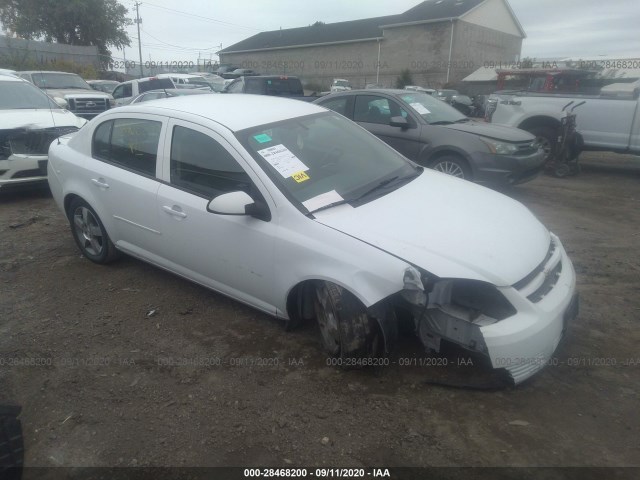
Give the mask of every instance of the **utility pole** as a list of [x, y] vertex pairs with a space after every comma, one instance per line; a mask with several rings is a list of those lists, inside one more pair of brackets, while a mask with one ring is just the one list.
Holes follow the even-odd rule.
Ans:
[[141, 18], [139, 16], [139, 6], [141, 5], [140, 1], [135, 3], [136, 9], [136, 18], [135, 23], [137, 24], [138, 42], [139, 51], [140, 73], [140, 78], [144, 77], [143, 71], [142, 52], [141, 48], [140, 25], [142, 22]]

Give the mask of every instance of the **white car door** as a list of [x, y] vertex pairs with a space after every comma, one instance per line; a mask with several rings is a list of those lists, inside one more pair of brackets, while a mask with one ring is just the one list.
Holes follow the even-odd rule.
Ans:
[[[255, 194], [259, 180], [247, 166], [243, 158], [221, 135], [205, 127], [181, 120], [170, 120], [164, 151], [163, 183], [158, 190], [157, 202], [163, 241], [162, 255], [167, 261], [167, 267], [202, 284], [241, 300], [271, 314], [275, 313], [272, 284], [274, 235], [276, 230], [275, 220], [265, 221], [246, 215], [223, 215], [207, 212], [208, 201], [219, 194], [241, 190]], [[264, 196], [266, 192], [262, 186], [262, 197], [274, 212], [272, 200]]]
[[104, 220], [112, 240], [118, 247], [132, 253], [153, 259], [160, 242], [159, 220], [155, 206], [157, 193], [160, 183], [157, 177], [159, 149], [163, 149], [167, 118], [158, 116], [139, 114], [119, 117], [105, 121], [97, 127], [93, 137], [92, 154], [94, 161], [85, 163], [87, 170], [87, 179], [97, 200], [96, 205], [102, 205], [110, 217]]

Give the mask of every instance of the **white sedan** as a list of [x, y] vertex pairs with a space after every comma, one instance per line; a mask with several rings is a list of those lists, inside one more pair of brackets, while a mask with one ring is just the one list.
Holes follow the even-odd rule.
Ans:
[[325, 349], [346, 364], [374, 364], [391, 350], [396, 339], [399, 317], [409, 318], [426, 349], [438, 351], [443, 342], [452, 342], [487, 358], [494, 368], [502, 369], [515, 384], [525, 380], [549, 362], [570, 320], [578, 313], [574, 270], [559, 239], [551, 233], [521, 204], [492, 190], [417, 166], [365, 130], [336, 113], [306, 102], [251, 95], [207, 95], [164, 99], [115, 109], [100, 115], [79, 132], [50, 145], [49, 182], [55, 200], [69, 220], [73, 236], [84, 256], [95, 263], [108, 263], [122, 251], [288, 321], [289, 326], [316, 319]]

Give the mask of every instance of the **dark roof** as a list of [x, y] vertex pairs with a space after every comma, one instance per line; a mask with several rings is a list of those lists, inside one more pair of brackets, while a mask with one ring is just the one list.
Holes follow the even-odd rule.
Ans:
[[479, 5], [486, 0], [427, 0], [401, 14], [334, 23], [281, 30], [262, 32], [222, 50], [217, 53], [226, 53], [297, 46], [362, 40], [382, 37], [382, 26], [419, 22], [443, 20], [451, 18], [457, 18]]

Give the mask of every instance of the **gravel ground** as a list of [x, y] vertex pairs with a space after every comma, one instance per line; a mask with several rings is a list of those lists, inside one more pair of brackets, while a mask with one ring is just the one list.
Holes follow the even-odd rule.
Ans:
[[[405, 338], [390, 367], [377, 370], [341, 370], [328, 366], [314, 325], [287, 333], [280, 322], [250, 308], [127, 256], [111, 266], [98, 266], [81, 257], [73, 241], [67, 223], [45, 190], [0, 195], [0, 403], [22, 404], [27, 466], [36, 466], [406, 466], [640, 466], [639, 428], [640, 362], [638, 323], [640, 316], [640, 161], [635, 157], [591, 153], [583, 156], [583, 173], [565, 180], [544, 176], [505, 192], [528, 206], [563, 242], [576, 267], [582, 308], [550, 366], [520, 387], [484, 391], [437, 386], [429, 383], [454, 378], [473, 378], [484, 373], [476, 366], [460, 365], [460, 352], [449, 352], [443, 357], [428, 357], [414, 338]], [[401, 366], [405, 359], [423, 359], [424, 366]]]

